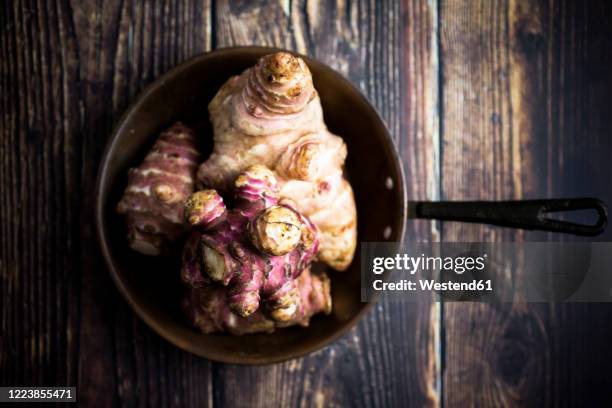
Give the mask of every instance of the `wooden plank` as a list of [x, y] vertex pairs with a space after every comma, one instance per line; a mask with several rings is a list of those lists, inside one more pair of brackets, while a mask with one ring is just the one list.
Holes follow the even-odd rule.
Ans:
[[[91, 130], [84, 136], [87, 149], [83, 148], [85, 157], [98, 157], [112, 126], [129, 103], [144, 86], [180, 62], [210, 48], [210, 6], [208, 1], [182, 2], [163, 1], [157, 2], [138, 1], [134, 2], [104, 2], [103, 8], [93, 2], [75, 5], [77, 36], [80, 40], [80, 55], [87, 58], [81, 62], [81, 76], [85, 79], [85, 128]], [[124, 302], [117, 299], [109, 300], [109, 295], [117, 297], [116, 290], [112, 287], [97, 252], [84, 255], [85, 271], [91, 270], [91, 276], [83, 277], [82, 304], [80, 392], [98, 404], [102, 389], [109, 389], [109, 394], [126, 406], [194, 406], [211, 405], [212, 376], [210, 363], [177, 349], [152, 332], [132, 313]], [[86, 174], [95, 174], [97, 160], [85, 162]], [[89, 367], [89, 360], [104, 365], [102, 370], [94, 370]], [[84, 187], [86, 197], [93, 197], [91, 187]], [[103, 337], [96, 336], [101, 326], [107, 331]]]
[[[529, 171], [515, 154], [519, 133], [514, 131], [509, 78], [511, 66], [508, 38], [507, 4], [502, 2], [477, 1], [465, 2], [451, 0], [440, 2], [440, 58], [443, 69], [441, 126], [442, 200], [474, 199], [510, 199], [522, 197], [521, 171]], [[481, 303], [444, 303], [443, 308], [443, 401], [446, 406], [503, 406], [511, 402], [515, 391], [511, 384], [505, 384], [503, 365], [507, 358], [521, 360], [537, 350], [523, 346], [538, 341], [536, 330], [525, 331], [524, 336], [515, 335], [506, 340], [513, 330], [520, 333], [530, 316], [528, 312], [524, 315], [512, 305], [495, 306]], [[442, 240], [452, 242], [506, 241], [521, 239], [522, 233], [485, 226], [451, 223], [443, 223]], [[507, 375], [528, 374], [518, 370]], [[509, 282], [513, 276], [506, 276], [502, 282]]]
[[[609, 64], [610, 8], [602, 2], [504, 1], [484, 1], [466, 2], [443, 0], [440, 7], [441, 41], [441, 63], [443, 67], [442, 164], [442, 198], [447, 199], [499, 199], [591, 195], [610, 200], [610, 188], [604, 184], [611, 173], [604, 160], [611, 144], [603, 118], [609, 117], [610, 106], [604, 100], [612, 85], [611, 78], [600, 71]], [[549, 406], [584, 404], [591, 401], [606, 405], [611, 402], [601, 375], [605, 370], [601, 361], [608, 361], [611, 352], [604, 339], [610, 337], [609, 321], [612, 308], [608, 305], [532, 304], [517, 301], [512, 304], [444, 304], [444, 403], [450, 406], [530, 405]], [[446, 241], [472, 241], [560, 239], [551, 235], [527, 234], [490, 227], [447, 223], [441, 234]], [[521, 270], [517, 270], [508, 279], [520, 279]]]
[[211, 363], [178, 350], [161, 339], [136, 318], [114, 288], [99, 253], [93, 226], [93, 191], [99, 158], [113, 125], [128, 104], [143, 87], [169, 68], [187, 58], [210, 48], [210, 6], [208, 1], [164, 2], [131, 1], [75, 2], [16, 1], [1, 3], [0, 64], [1, 69], [0, 170], [1, 184], [0, 213], [3, 239], [0, 248], [0, 297], [2, 301], [0, 347], [0, 383], [7, 385], [79, 385], [79, 401], [84, 405], [195, 406], [212, 405]]
[[[556, 197], [597, 196], [610, 205], [612, 201], [612, 191], [609, 182], [612, 176], [612, 169], [609, 165], [609, 155], [612, 149], [608, 119], [612, 113], [612, 107], [608, 101], [612, 84], [612, 78], [609, 74], [612, 58], [610, 43], [612, 36], [612, 7], [608, 2], [550, 1], [535, 2], [530, 6], [513, 3], [510, 12], [515, 26], [513, 37], [518, 60], [522, 62], [525, 71], [524, 94], [529, 95], [528, 89], [537, 89], [537, 94], [528, 98], [531, 103], [529, 121], [537, 137], [532, 157], [539, 182], [524, 189], [527, 196], [546, 195]], [[612, 330], [608, 323], [612, 318], [612, 304], [586, 304], [530, 305], [538, 320], [545, 322], [542, 356], [547, 368], [543, 370], [540, 385], [542, 405], [559, 406], [585, 405], [598, 406], [609, 406], [612, 402], [609, 388], [611, 384], [605, 363], [612, 358], [612, 351], [607, 340], [612, 336]], [[610, 228], [596, 240], [610, 241], [612, 237]], [[577, 239], [572, 237], [549, 237], [556, 240]]]
[[[437, 17], [435, 4], [425, 1], [407, 1], [403, 3], [364, 1], [355, 2], [299, 1], [266, 2], [262, 1], [240, 2], [217, 1], [214, 20], [216, 46], [259, 44], [288, 48], [317, 58], [338, 70], [358, 85], [380, 111], [387, 122], [406, 161], [410, 193], [422, 199], [435, 197], [437, 121], [437, 65], [435, 43]], [[438, 401], [438, 367], [436, 362], [438, 323], [438, 310], [434, 304], [387, 304], [378, 306], [355, 329], [333, 345], [302, 359], [267, 367], [246, 367], [215, 365], [215, 403], [224, 406], [267, 406], [273, 401], [282, 406], [377, 406], [436, 405]], [[414, 238], [429, 239], [433, 233], [429, 223], [414, 223], [408, 233]]]
[[[78, 233], [79, 205], [75, 197], [79, 190], [79, 181], [75, 176], [80, 160], [80, 152], [67, 147], [77, 143], [79, 117], [66, 114], [78, 109], [77, 88], [69, 79], [78, 69], [71, 61], [74, 56], [74, 42], [65, 31], [62, 10], [31, 2], [3, 2], [0, 11], [3, 29], [0, 35], [1, 98], [0, 125], [0, 220], [2, 237], [0, 247], [0, 298], [2, 302], [0, 317], [0, 375], [5, 385], [75, 384], [77, 379], [77, 361], [78, 347], [75, 336], [78, 322], [78, 275], [79, 261], [75, 251]], [[57, 117], [66, 117], [62, 122]]]

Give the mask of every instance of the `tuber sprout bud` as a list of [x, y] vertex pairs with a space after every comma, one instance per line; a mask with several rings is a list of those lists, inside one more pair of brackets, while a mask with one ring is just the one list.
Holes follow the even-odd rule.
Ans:
[[209, 277], [213, 280], [220, 282], [224, 280], [226, 276], [228, 271], [224, 256], [213, 248], [203, 244], [201, 247], [201, 252], [202, 260]]
[[323, 170], [326, 169], [325, 164], [325, 154], [324, 156], [325, 147], [319, 140], [309, 140], [295, 145], [291, 145], [287, 150], [288, 153], [281, 158], [279, 169], [288, 177], [300, 180], [316, 180]]
[[297, 303], [293, 303], [288, 306], [283, 308], [273, 309], [270, 314], [272, 318], [276, 321], [281, 322], [287, 322], [291, 320], [294, 316], [297, 310]]
[[278, 196], [278, 183], [274, 173], [265, 166], [257, 165], [253, 165], [248, 168], [237, 177], [234, 184], [236, 190], [235, 195], [241, 199], [249, 201], [265, 200], [266, 204], [276, 203]]
[[179, 196], [177, 193], [171, 186], [164, 184], [160, 184], [155, 186], [153, 190], [157, 198], [161, 201], [166, 203], [170, 203], [177, 200], [175, 199]]
[[185, 218], [188, 224], [192, 226], [198, 226], [207, 229], [216, 225], [225, 219], [226, 215], [226, 209], [222, 197], [214, 190], [203, 190], [195, 193], [190, 196], [185, 203]]
[[250, 239], [254, 246], [264, 253], [278, 256], [286, 254], [295, 248], [300, 241], [302, 234], [302, 224], [298, 215], [292, 210], [283, 206], [272, 206], [261, 213], [249, 224]]
[[271, 83], [282, 83], [291, 80], [298, 76], [303, 76], [309, 73], [308, 67], [298, 58], [287, 52], [279, 52], [277, 53], [268, 55], [263, 58], [263, 63], [262, 72], [267, 81]]
[[246, 317], [250, 315], [256, 311], [259, 307], [260, 300], [260, 296], [258, 291], [243, 291], [245, 292], [231, 293], [228, 296], [229, 307], [232, 311], [239, 316]]

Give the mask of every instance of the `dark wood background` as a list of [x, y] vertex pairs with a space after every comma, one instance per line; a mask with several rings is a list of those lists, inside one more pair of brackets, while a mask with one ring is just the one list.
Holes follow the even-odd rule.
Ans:
[[[302, 359], [265, 367], [244, 367], [212, 363], [186, 353], [165, 342], [136, 318], [113, 285], [103, 263], [94, 237], [92, 196], [99, 157], [115, 121], [142, 88], [171, 67], [196, 54], [218, 47], [245, 44], [273, 45], [306, 53], [327, 63], [355, 82], [384, 116], [404, 159], [411, 199], [499, 199], [595, 195], [612, 204], [612, 131], [612, 4], [607, 1], [514, 0], [286, 1], [147, 1], [132, 0], [4, 1], [0, 3], [0, 385], [77, 385], [82, 406], [440, 406], [543, 406], [610, 405], [612, 398], [612, 304], [507, 304], [449, 303], [377, 305], [358, 327], [333, 345]], [[408, 225], [412, 239], [477, 240], [559, 239], [550, 235], [529, 234], [492, 227], [418, 221]], [[612, 240], [611, 228], [601, 239]]]

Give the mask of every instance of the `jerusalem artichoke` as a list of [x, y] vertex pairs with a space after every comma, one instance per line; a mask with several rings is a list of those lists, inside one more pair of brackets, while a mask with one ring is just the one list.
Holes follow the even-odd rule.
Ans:
[[330, 282], [325, 273], [315, 274], [306, 268], [297, 279], [297, 285], [299, 296], [299, 306], [291, 319], [281, 322], [270, 319], [261, 309], [246, 317], [241, 317], [233, 313], [228, 304], [226, 293], [226, 288], [218, 286], [205, 286], [198, 288], [189, 288], [183, 301], [182, 306], [190, 322], [204, 333], [210, 333], [220, 331], [227, 331], [236, 335], [265, 332], [270, 333], [277, 328], [291, 326], [296, 324], [307, 327], [312, 316], [322, 312], [328, 315], [331, 311], [331, 305]]
[[166, 250], [168, 246], [187, 230], [183, 219], [184, 201], [193, 192], [195, 175], [200, 156], [194, 132], [178, 121], [160, 135], [140, 166], [129, 170], [127, 187], [122, 198], [116, 208], [118, 213], [125, 215], [128, 233], [128, 242], [132, 249], [147, 255], [158, 255]]
[[294, 281], [303, 270], [309, 266], [319, 248], [316, 228], [307, 218], [285, 205], [278, 205], [278, 185], [273, 172], [262, 166], [255, 165], [248, 168], [237, 177], [235, 183], [235, 207], [231, 210], [227, 209], [220, 195], [214, 190], [199, 191], [190, 196], [185, 205], [185, 217], [188, 223], [196, 228], [186, 243], [183, 254], [182, 280], [191, 287], [198, 288], [206, 286], [211, 282], [217, 282], [228, 287], [227, 294], [228, 307], [239, 316], [248, 317], [257, 311], [262, 297], [273, 319], [280, 321], [290, 321], [299, 310], [299, 294]]
[[342, 168], [346, 157], [346, 147], [341, 138], [329, 132], [324, 124], [320, 100], [314, 87], [311, 73], [303, 60], [288, 53], [281, 52], [262, 57], [255, 66], [228, 80], [222, 87], [208, 106], [214, 132], [214, 149], [209, 159], [201, 165], [198, 171], [198, 180], [202, 186], [227, 191], [237, 174], [251, 165], [262, 164], [276, 171], [279, 177], [280, 197], [290, 200], [298, 211], [311, 219], [321, 232], [318, 259], [338, 270], [345, 270], [352, 261], [356, 245], [356, 209], [351, 186], [344, 177]]

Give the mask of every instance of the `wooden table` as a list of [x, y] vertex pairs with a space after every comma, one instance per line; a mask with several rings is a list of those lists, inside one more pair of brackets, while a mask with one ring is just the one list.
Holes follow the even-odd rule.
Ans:
[[[612, 204], [612, 130], [612, 4], [606, 1], [512, 0], [407, 0], [403, 2], [347, 1], [143, 1], [136, 0], [6, 1], [0, 2], [0, 385], [77, 385], [82, 406], [337, 406], [481, 406], [490, 405], [569, 406], [593, 402], [608, 406], [612, 400], [612, 304], [530, 304], [428, 303], [377, 305], [358, 327], [331, 346], [302, 359], [267, 367], [243, 367], [213, 363], [178, 350], [156, 335], [135, 316], [114, 287], [102, 261], [94, 235], [92, 198], [98, 162], [114, 123], [143, 87], [182, 60], [214, 48], [245, 44], [275, 45], [319, 58], [351, 79], [383, 114], [404, 159], [411, 199], [502, 199], [594, 195]], [[552, 239], [552, 235], [530, 234], [492, 227], [419, 221], [410, 223], [408, 232], [413, 239], [476, 240]], [[612, 240], [612, 228], [600, 239]]]

